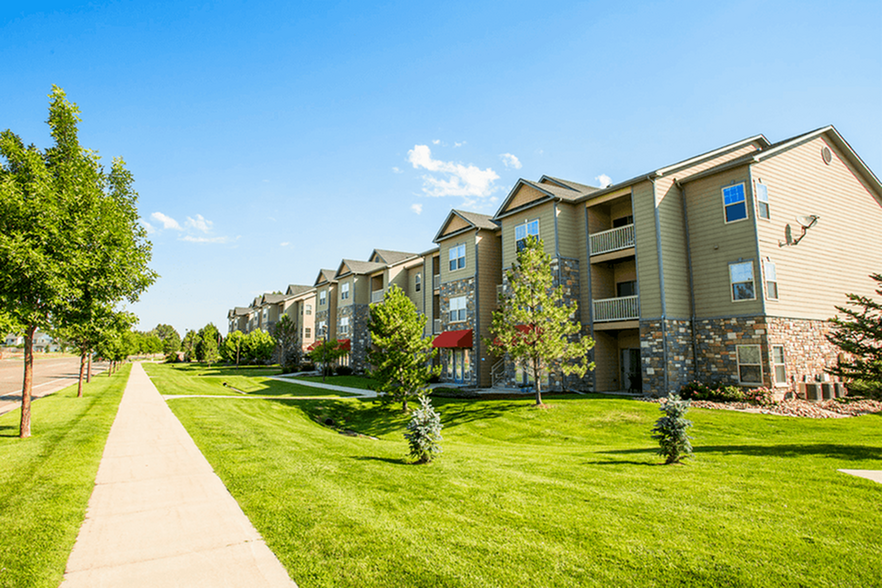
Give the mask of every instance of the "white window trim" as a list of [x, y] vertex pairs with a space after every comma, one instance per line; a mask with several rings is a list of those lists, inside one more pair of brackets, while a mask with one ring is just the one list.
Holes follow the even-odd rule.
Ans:
[[415, 274], [415, 291], [419, 292], [420, 290], [421, 292], [422, 284], [422, 276], [421, 272], [419, 272]]
[[327, 304], [327, 292], [326, 290], [322, 290], [319, 294], [319, 306], [323, 306]]
[[346, 282], [341, 285], [340, 294], [341, 300], [345, 300], [349, 299], [350, 295], [350, 282]]
[[[467, 265], [466, 260], [467, 248], [465, 242], [461, 242], [463, 243], [458, 243], [450, 248], [448, 255], [448, 268], [450, 272], [458, 271], [462, 269], [465, 269]], [[461, 246], [462, 248], [462, 256], [459, 255], [451, 260], [450, 256], [451, 252], [458, 251]], [[454, 261], [458, 262], [456, 263], [457, 267], [454, 269], [450, 269], [450, 261]], [[459, 260], [462, 259], [462, 267], [459, 266]]]
[[[449, 300], [448, 311], [448, 323], [467, 322], [467, 296], [458, 296]], [[450, 316], [455, 312], [457, 314], [455, 319]], [[454, 301], [457, 301], [455, 309], [454, 307]], [[459, 318], [461, 312], [463, 318]]]
[[[768, 186], [759, 180], [757, 180], [754, 192], [755, 195], [756, 219], [771, 222], [771, 207], [768, 194]], [[760, 203], [761, 203], [758, 186], [761, 186], [765, 189], [766, 197], [765, 203], [768, 210], [769, 217], [765, 217], [760, 214]]]
[[[730, 297], [732, 302], [736, 303], [754, 301], [757, 299], [756, 279], [754, 268], [753, 260], [743, 261], [729, 262], [728, 267], [729, 289]], [[733, 265], [747, 264], [749, 263], [751, 267], [751, 278], [750, 282], [753, 286], [753, 298], [748, 298], [736, 299], [734, 292], [734, 285], [747, 282], [732, 282], [732, 276], [731, 269]]]
[[[739, 384], [746, 385], [763, 385], [763, 371], [761, 349], [761, 345], [736, 345], [736, 354], [737, 375]], [[737, 350], [742, 347], [753, 347], [757, 348], [760, 359], [760, 364], [748, 363], [741, 364], [740, 355]], [[760, 377], [759, 381], [745, 381], [741, 379], [741, 369], [742, 365], [747, 366], [759, 366]]]
[[[541, 225], [540, 220], [537, 216], [536, 218], [526, 219], [521, 223], [515, 226], [515, 251], [518, 252], [518, 242], [525, 239], [532, 234], [529, 231], [529, 226], [532, 222], [536, 222], [536, 234], [534, 236], [537, 240], [540, 239]], [[525, 234], [521, 240], [517, 236], [518, 229], [522, 227], [524, 228]]]
[[[775, 385], [787, 385], [786, 360], [786, 352], [783, 345], [771, 345], [771, 355], [770, 360], [772, 380]], [[774, 349], [781, 348], [782, 363], [776, 363]], [[779, 366], [784, 368], [784, 375], [783, 379], [779, 381], [777, 375], [777, 369]]]
[[[763, 261], [763, 272], [764, 288], [766, 299], [772, 301], [778, 301], [780, 296], [779, 289], [779, 282], [777, 279], [777, 271], [776, 264], [767, 258], [767, 259]], [[767, 266], [771, 266], [775, 274], [775, 280], [768, 280], [768, 270]], [[771, 290], [769, 287], [770, 282], [775, 284], [775, 297], [770, 296]]]
[[[724, 224], [732, 224], [743, 221], [746, 221], [750, 219], [748, 202], [748, 196], [745, 184], [742, 182], [722, 187], [721, 190], [721, 198], [723, 206], [723, 214]], [[727, 220], [726, 210], [728, 206], [735, 206], [735, 204], [731, 204], [727, 205], [725, 199], [725, 191], [736, 187], [740, 185], [742, 187], [742, 191], [744, 195], [744, 201], [745, 217], [731, 221]]]
[[348, 334], [349, 332], [350, 324], [349, 317], [341, 317], [339, 327], [339, 334]]

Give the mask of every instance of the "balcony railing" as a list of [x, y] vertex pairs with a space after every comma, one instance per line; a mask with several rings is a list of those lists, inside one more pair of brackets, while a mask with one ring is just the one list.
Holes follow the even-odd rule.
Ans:
[[380, 290], [372, 291], [371, 296], [371, 301], [372, 303], [381, 302], [383, 299], [384, 295], [384, 291], [385, 290], [381, 289]]
[[594, 301], [594, 322], [616, 321], [639, 319], [639, 309], [638, 296], [631, 296], [597, 300]]
[[436, 290], [440, 289], [440, 274], [433, 276], [433, 289]]
[[590, 245], [591, 255], [596, 255], [615, 251], [632, 247], [635, 245], [635, 236], [634, 225], [631, 224], [590, 235]]

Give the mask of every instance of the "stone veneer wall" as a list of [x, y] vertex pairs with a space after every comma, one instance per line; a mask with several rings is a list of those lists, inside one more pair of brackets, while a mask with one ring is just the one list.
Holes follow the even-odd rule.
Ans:
[[769, 347], [776, 345], [784, 345], [785, 365], [789, 385], [794, 382], [811, 381], [825, 373], [823, 368], [836, 366], [841, 350], [826, 339], [826, 335], [832, 331], [832, 325], [829, 321], [770, 317], [766, 317]]
[[[639, 321], [639, 328], [642, 371], [642, 390], [645, 395], [658, 396], [665, 396], [670, 392], [677, 392], [683, 384], [695, 379], [695, 359], [693, 351], [692, 330], [692, 322], [688, 320], [655, 319]], [[665, 358], [665, 346], [667, 346], [667, 358]], [[667, 372], [667, 387], [664, 379]]]
[[[370, 316], [368, 304], [354, 304], [338, 307], [337, 339], [350, 339], [351, 348], [349, 358], [349, 365], [355, 373], [363, 373], [367, 367], [367, 352], [370, 346], [370, 334], [368, 326]], [[345, 334], [340, 334], [340, 319], [350, 317], [349, 333]]]
[[[447, 282], [440, 285], [440, 308], [441, 332], [456, 330], [472, 329], [473, 335], [473, 346], [470, 350], [470, 372], [467, 378], [464, 377], [464, 383], [472, 386], [477, 385], [476, 363], [479, 359], [475, 355], [474, 341], [477, 336], [476, 323], [476, 297], [475, 278], [471, 277]], [[460, 296], [467, 296], [466, 321], [449, 323], [449, 311], [450, 299]], [[442, 370], [441, 376], [442, 381], [451, 381], [447, 378], [449, 358], [448, 350], [441, 349], [439, 354]]]
[[766, 323], [764, 317], [739, 317], [719, 319], [697, 319], [695, 326], [695, 337], [696, 361], [695, 379], [703, 383], [717, 385], [739, 385], [736, 345], [760, 345], [763, 362], [763, 377], [766, 385], [770, 385], [769, 368], [769, 350]]

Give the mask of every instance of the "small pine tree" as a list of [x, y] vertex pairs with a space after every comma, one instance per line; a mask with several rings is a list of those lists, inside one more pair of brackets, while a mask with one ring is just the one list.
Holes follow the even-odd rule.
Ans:
[[[835, 307], [843, 316], [830, 319], [835, 327], [832, 333], [827, 336], [828, 340], [849, 355], [840, 361], [838, 366], [826, 370], [831, 374], [849, 380], [859, 380], [871, 386], [882, 389], [882, 303], [867, 296], [848, 294], [848, 307]], [[877, 273], [869, 276], [878, 283], [876, 291], [882, 297], [882, 274]]]
[[413, 411], [411, 419], [407, 426], [407, 431], [404, 435], [410, 445], [410, 455], [416, 459], [419, 464], [430, 462], [437, 454], [441, 453], [442, 449], [439, 443], [442, 439], [441, 432], [442, 427], [439, 414], [434, 409], [428, 396], [422, 395], [419, 400], [421, 407]]
[[690, 406], [690, 401], [681, 399], [677, 394], [671, 393], [661, 405], [660, 409], [666, 415], [658, 419], [652, 432], [656, 433], [652, 437], [658, 441], [660, 446], [658, 454], [666, 457], [666, 464], [679, 463], [682, 458], [692, 454], [691, 438], [686, 434], [686, 429], [692, 425], [691, 421], [685, 419], [684, 416]]

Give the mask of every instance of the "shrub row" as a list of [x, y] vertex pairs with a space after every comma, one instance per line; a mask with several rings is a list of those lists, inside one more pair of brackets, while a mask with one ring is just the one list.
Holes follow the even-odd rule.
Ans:
[[722, 402], [745, 402], [761, 406], [767, 406], [775, 404], [771, 390], [765, 387], [746, 389], [732, 385], [715, 388], [694, 380], [682, 386], [680, 390], [680, 397], [687, 400], [702, 400]]

